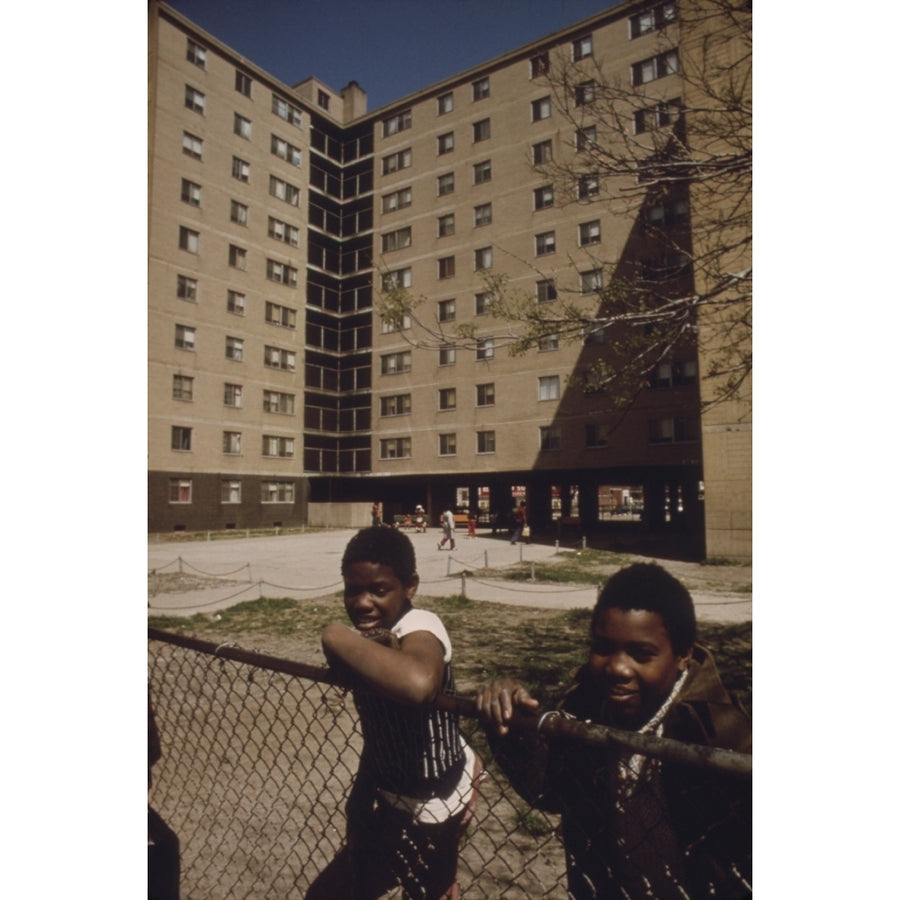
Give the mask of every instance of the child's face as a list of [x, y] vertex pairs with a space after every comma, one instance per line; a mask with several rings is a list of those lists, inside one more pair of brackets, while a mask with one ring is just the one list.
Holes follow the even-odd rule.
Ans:
[[403, 585], [390, 565], [358, 561], [350, 566], [344, 577], [344, 605], [353, 626], [362, 631], [378, 628], [391, 628], [410, 606], [418, 584], [417, 576], [409, 585]]
[[662, 618], [657, 612], [611, 608], [601, 613], [592, 631], [588, 662], [591, 677], [599, 692], [601, 702], [615, 723], [628, 727], [638, 727], [650, 719], [666, 698], [691, 654], [690, 649], [685, 656], [676, 656]]

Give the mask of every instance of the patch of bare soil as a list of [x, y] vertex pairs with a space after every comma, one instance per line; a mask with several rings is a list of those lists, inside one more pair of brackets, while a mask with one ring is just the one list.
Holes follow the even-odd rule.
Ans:
[[148, 577], [148, 596], [152, 597], [160, 594], [181, 593], [224, 586], [238, 583], [233, 581], [221, 578], [200, 576], [181, 573], [150, 573]]

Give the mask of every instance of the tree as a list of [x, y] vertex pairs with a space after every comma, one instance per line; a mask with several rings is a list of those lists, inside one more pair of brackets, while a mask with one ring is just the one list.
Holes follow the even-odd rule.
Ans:
[[[548, 52], [544, 74], [555, 111], [572, 135], [559, 159], [540, 161], [534, 165], [552, 187], [555, 204], [597, 204], [604, 214], [631, 223], [628, 238], [616, 259], [606, 258], [600, 242], [592, 256], [603, 278], [592, 285], [576, 278], [569, 287], [552, 285], [557, 303], [543, 304], [513, 288], [503, 273], [484, 276], [485, 295], [491, 298], [493, 315], [507, 325], [504, 335], [494, 337], [495, 346], [506, 345], [512, 354], [525, 354], [553, 334], [561, 340], [589, 341], [592, 335], [604, 334], [606, 349], [583, 376], [585, 389], [606, 391], [620, 408], [628, 407], [655, 368], [680, 348], [698, 352], [704, 407], [732, 400], [748, 403], [752, 365], [752, 92], [751, 88], [752, 12], [750, 0], [679, 0], [676, 23], [673, 2], [644, 8], [631, 26], [656, 32], [655, 55], [633, 66], [628, 80], [607, 74], [604, 58], [592, 55], [574, 62], [566, 52]], [[379, 307], [383, 319], [396, 327], [411, 319], [417, 323], [415, 346], [436, 348], [450, 343], [475, 348], [478, 339], [472, 326], [423, 321], [416, 313], [422, 301], [384, 278]], [[659, 77], [678, 72], [679, 79]]]

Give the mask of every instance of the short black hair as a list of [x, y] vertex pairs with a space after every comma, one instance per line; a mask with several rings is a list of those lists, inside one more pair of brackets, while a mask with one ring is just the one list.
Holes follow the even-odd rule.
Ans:
[[391, 566], [396, 576], [403, 585], [408, 586], [416, 577], [416, 563], [415, 552], [411, 541], [404, 533], [393, 528], [381, 526], [371, 526], [361, 530], [351, 538], [345, 549], [341, 564], [341, 573], [345, 576], [352, 565], [357, 562], [368, 562]]
[[683, 656], [694, 646], [697, 631], [695, 611], [691, 595], [681, 582], [659, 565], [650, 563], [636, 563], [620, 570], [610, 577], [598, 594], [597, 602], [592, 615], [591, 624], [592, 631], [601, 614], [608, 609], [641, 610], [658, 613], [662, 619], [676, 655]]

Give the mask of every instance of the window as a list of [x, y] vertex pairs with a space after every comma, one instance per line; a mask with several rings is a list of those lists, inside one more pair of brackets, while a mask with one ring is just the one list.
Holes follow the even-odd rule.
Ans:
[[456, 388], [443, 388], [439, 390], [439, 410], [452, 410], [456, 409], [457, 402], [456, 399]]
[[598, 423], [585, 423], [585, 443], [586, 447], [604, 447], [608, 445], [608, 430], [606, 426]]
[[437, 114], [442, 115], [450, 112], [454, 109], [453, 92], [449, 92], [442, 95], [437, 98]]
[[280, 118], [297, 127], [301, 127], [302, 117], [301, 111], [296, 107], [273, 93], [272, 98], [272, 111]]
[[408, 226], [382, 235], [382, 253], [387, 252], [408, 247], [411, 245], [411, 227]]
[[289, 437], [264, 434], [262, 438], [263, 449], [261, 454], [265, 457], [294, 458], [294, 439]]
[[199, 44], [189, 38], [187, 41], [187, 60], [200, 68], [205, 70], [206, 66], [206, 49]]
[[456, 455], [456, 433], [441, 433], [439, 436], [439, 455], [444, 456], [449, 456]]
[[536, 211], [552, 207], [554, 203], [554, 191], [552, 185], [545, 185], [534, 190], [533, 194], [534, 198], [534, 208]]
[[592, 39], [592, 35], [586, 35], [574, 40], [572, 44], [573, 61], [577, 61], [591, 56], [593, 52]]
[[267, 482], [265, 481], [261, 483], [261, 502], [266, 503], [294, 503], [295, 486], [293, 482], [285, 482], [275, 481]]
[[183, 401], [193, 401], [193, 388], [194, 378], [189, 376], [177, 375], [173, 375], [173, 399]]
[[689, 417], [669, 417], [658, 419], [649, 420], [649, 443], [670, 443], [692, 441], [697, 441], [699, 434], [698, 425], [696, 419]]
[[407, 372], [411, 371], [411, 351], [401, 351], [393, 353], [382, 355], [381, 360], [381, 375], [390, 375]]
[[236, 69], [235, 76], [235, 90], [247, 97], [251, 97], [252, 87], [252, 80], [249, 75]]
[[539, 377], [539, 401], [558, 400], [560, 396], [560, 383], [558, 374], [551, 376], [545, 376]]
[[412, 201], [412, 187], [407, 187], [397, 191], [387, 194], [382, 197], [382, 212], [386, 213], [410, 206]]
[[477, 249], [474, 254], [474, 261], [475, 270], [482, 270], [492, 268], [492, 247], [483, 248]]
[[438, 217], [438, 237], [445, 237], [453, 235], [455, 231], [455, 215], [452, 213]]
[[393, 153], [382, 158], [382, 174], [387, 175], [401, 170], [411, 166], [411, 149], [407, 149]]
[[171, 426], [171, 449], [179, 451], [191, 451], [192, 428], [183, 426]]
[[591, 125], [577, 130], [575, 143], [577, 152], [584, 152], [596, 146], [597, 142], [597, 129], [595, 125]]
[[265, 319], [267, 323], [273, 324], [292, 329], [296, 327], [296, 310], [292, 308], [277, 304], [270, 301], [266, 301], [265, 310]]
[[438, 318], [440, 322], [445, 322], [454, 321], [456, 317], [455, 304], [455, 297], [444, 301], [439, 301], [438, 306]]
[[456, 349], [454, 345], [450, 344], [445, 344], [439, 348], [439, 365], [444, 366], [455, 365], [456, 359]]
[[537, 297], [538, 303], [545, 303], [554, 301], [558, 298], [555, 280], [551, 279], [539, 280], [536, 285]]
[[578, 177], [577, 188], [577, 195], [580, 200], [597, 196], [599, 193], [599, 179], [597, 173], [587, 173]]
[[677, 50], [672, 50], [663, 53], [632, 65], [632, 84], [638, 86], [678, 72], [679, 68]]
[[559, 337], [556, 333], [552, 334], [544, 335], [538, 338], [538, 348], [539, 352], [556, 351], [559, 346]]
[[411, 411], [411, 394], [406, 394], [383, 396], [380, 403], [381, 416], [386, 417], [402, 415], [408, 415]]
[[295, 394], [268, 390], [263, 390], [263, 408], [265, 412], [286, 415], [293, 415], [295, 411]]
[[575, 85], [574, 96], [575, 107], [588, 105], [594, 102], [595, 96], [595, 90], [596, 84], [592, 79]]
[[272, 238], [295, 247], [299, 247], [299, 242], [300, 232], [298, 227], [282, 221], [270, 216], [268, 219], [268, 235]]
[[591, 221], [579, 224], [579, 245], [584, 246], [599, 243], [601, 239], [600, 220], [593, 220]]
[[554, 253], [556, 249], [555, 238], [555, 231], [549, 231], [535, 235], [535, 254], [538, 256], [548, 255]]
[[192, 351], [195, 349], [196, 337], [196, 329], [190, 326], [175, 324], [175, 348]]
[[495, 406], [495, 387], [494, 383], [476, 384], [476, 406], [480, 407], [491, 406]]
[[179, 231], [179, 248], [188, 252], [195, 254], [199, 253], [199, 233], [184, 226], [180, 226]]
[[183, 153], [197, 159], [202, 159], [203, 149], [203, 139], [184, 131], [183, 136], [182, 147]]
[[230, 218], [232, 222], [246, 226], [248, 222], [248, 217], [249, 211], [247, 205], [244, 204], [232, 198], [230, 206]]
[[237, 480], [222, 480], [221, 484], [220, 501], [223, 504], [239, 504], [241, 501], [241, 481]]
[[242, 408], [242, 385], [233, 383], [225, 383], [224, 388], [224, 397], [223, 402], [226, 407], [237, 408]]
[[549, 52], [543, 52], [531, 58], [530, 63], [530, 75], [532, 79], [542, 76], [547, 75], [549, 71]]
[[247, 270], [247, 253], [246, 249], [233, 244], [229, 246], [228, 265], [243, 271]]
[[246, 299], [243, 293], [232, 290], [228, 290], [227, 295], [227, 311], [233, 314], [243, 316], [245, 313], [245, 305]]
[[490, 119], [488, 118], [478, 121], [473, 124], [473, 142], [480, 142], [489, 139], [491, 136]]
[[690, 360], [662, 363], [658, 364], [652, 371], [649, 379], [651, 387], [666, 387], [687, 385], [697, 383], [697, 362]]
[[588, 294], [602, 289], [602, 271], [600, 268], [581, 273], [581, 290], [582, 294]]
[[243, 361], [244, 347], [244, 339], [232, 336], [226, 336], [226, 343], [225, 354], [226, 358], [235, 361]]
[[177, 298], [196, 303], [198, 291], [198, 284], [197, 280], [191, 277], [183, 275], [177, 275]]
[[235, 112], [234, 117], [234, 127], [233, 129], [235, 134], [247, 139], [251, 139], [252, 129], [252, 124], [250, 120], [243, 116]]
[[382, 277], [382, 291], [386, 291], [399, 289], [403, 289], [411, 287], [411, 268], [408, 267], [387, 273]]
[[558, 450], [561, 448], [561, 435], [559, 426], [540, 427], [540, 448], [543, 451]]
[[270, 259], [266, 260], [266, 277], [270, 280], [274, 282], [283, 284], [296, 289], [298, 282], [298, 270], [290, 265]]
[[491, 160], [486, 160], [475, 164], [473, 167], [473, 179], [475, 185], [486, 183], [491, 181]]
[[492, 310], [493, 302], [494, 298], [492, 292], [480, 292], [475, 294], [475, 315], [478, 316], [490, 314]]
[[630, 37], [633, 39], [663, 28], [668, 24], [676, 20], [676, 3], [672, 0], [634, 16], [630, 17]]
[[480, 454], [489, 453], [494, 453], [496, 449], [495, 431], [482, 431], [476, 433], [476, 452]]
[[241, 454], [241, 432], [227, 431], [223, 431], [223, 445], [222, 449], [224, 454], [237, 455]]
[[381, 334], [387, 334], [410, 329], [412, 324], [412, 319], [410, 313], [404, 313], [398, 321], [394, 319], [382, 318], [381, 323]]
[[299, 206], [300, 188], [270, 174], [269, 185], [269, 194], [293, 206]]
[[410, 128], [412, 124], [412, 111], [408, 109], [382, 120], [382, 125], [383, 137], [388, 137], [399, 132]]
[[681, 100], [672, 100], [670, 101], [662, 101], [651, 107], [636, 111], [634, 115], [634, 134], [639, 134], [659, 129], [674, 123], [681, 114]]
[[551, 98], [547, 96], [531, 102], [532, 122], [534, 122], [549, 118], [551, 115]]
[[454, 135], [452, 131], [437, 137], [437, 152], [439, 156], [453, 151], [454, 147]]
[[380, 442], [380, 459], [409, 458], [411, 455], [411, 438], [406, 437], [382, 439]]
[[654, 203], [645, 208], [643, 214], [645, 228], [663, 228], [677, 225], [686, 221], [689, 216], [689, 208], [686, 200], [679, 200], [662, 203]]
[[494, 359], [494, 338], [482, 338], [476, 340], [476, 360], [483, 361]]
[[473, 82], [472, 87], [472, 97], [473, 101], [479, 101], [488, 98], [490, 95], [490, 80], [487, 76]]
[[273, 346], [266, 345], [264, 349], [264, 364], [268, 367], [293, 372], [296, 370], [296, 353], [293, 351]]
[[188, 504], [192, 502], [192, 479], [173, 479], [169, 479], [169, 503], [186, 503]]
[[532, 148], [533, 161], [534, 165], [548, 164], [552, 159], [552, 140], [546, 140], [534, 144]]
[[185, 107], [202, 115], [205, 111], [205, 94], [186, 84], [185, 91]]
[[438, 279], [446, 279], [455, 276], [455, 257], [453, 256], [443, 257], [438, 259]]
[[250, 163], [235, 156], [232, 158], [232, 177], [243, 182], [249, 182], [250, 170]]
[[478, 227], [490, 224], [492, 221], [492, 204], [489, 203], [479, 205], [474, 208], [474, 226]]
[[454, 192], [454, 173], [450, 172], [437, 177], [437, 190], [438, 196], [443, 196]]
[[302, 151], [297, 147], [276, 135], [272, 134], [270, 148], [272, 154], [284, 160], [297, 167], [302, 166]]
[[318, 105], [323, 109], [327, 111], [329, 109], [330, 101], [330, 96], [322, 90], [318, 91], [317, 99]]

